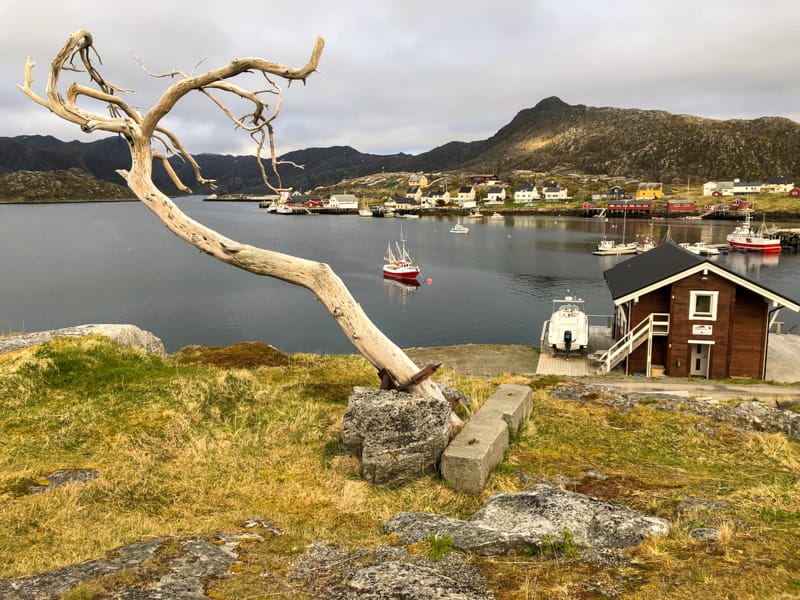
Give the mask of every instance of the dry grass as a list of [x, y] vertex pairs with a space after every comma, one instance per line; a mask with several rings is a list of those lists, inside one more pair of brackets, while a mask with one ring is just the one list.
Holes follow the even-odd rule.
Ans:
[[[341, 418], [353, 386], [376, 384], [374, 370], [359, 356], [292, 355], [274, 365], [232, 370], [206, 365], [196, 355], [190, 363], [144, 356], [96, 339], [55, 341], [38, 349], [0, 357], [0, 578], [22, 576], [97, 557], [114, 548], [148, 537], [189, 534], [211, 537], [220, 532], [242, 531], [244, 520], [257, 517], [284, 532], [243, 546], [236, 576], [211, 584], [216, 598], [262, 597], [283, 592], [291, 562], [313, 541], [333, 542], [346, 547], [367, 547], [388, 542], [381, 524], [396, 512], [412, 510], [468, 517], [491, 492], [524, 489], [523, 480], [570, 477], [578, 491], [620, 502], [671, 520], [674, 533], [625, 551], [619, 564], [603, 566], [566, 556], [473, 557], [499, 598], [600, 598], [619, 591], [626, 598], [788, 598], [800, 595], [800, 447], [782, 436], [743, 433], [714, 425], [713, 435], [695, 427], [699, 417], [640, 408], [623, 415], [605, 406], [556, 401], [538, 383], [512, 376], [486, 381], [455, 373], [436, 373], [472, 397], [477, 408], [501, 382], [530, 383], [536, 388], [534, 412], [480, 497], [452, 491], [432, 474], [394, 490], [364, 483], [358, 476], [358, 464], [340, 445]], [[32, 495], [26, 489], [54, 470], [97, 468], [100, 477]], [[717, 527], [722, 541], [714, 544], [695, 541], [688, 533], [696, 527]], [[588, 468], [608, 475], [607, 480], [585, 477]], [[236, 362], [230, 351], [213, 355], [218, 359]], [[245, 349], [249, 361], [254, 348]]]

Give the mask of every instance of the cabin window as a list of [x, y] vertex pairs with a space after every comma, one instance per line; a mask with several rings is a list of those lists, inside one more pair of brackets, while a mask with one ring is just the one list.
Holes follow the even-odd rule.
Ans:
[[714, 291], [690, 291], [690, 311], [689, 318], [696, 320], [716, 320], [718, 292]]

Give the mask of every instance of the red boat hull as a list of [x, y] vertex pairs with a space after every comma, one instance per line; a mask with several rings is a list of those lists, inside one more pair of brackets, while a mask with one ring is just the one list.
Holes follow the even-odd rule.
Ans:
[[749, 243], [745, 241], [729, 241], [729, 247], [734, 250], [767, 253], [780, 253], [781, 249], [780, 240], [774, 240], [774, 243], [762, 244]]
[[415, 270], [411, 270], [395, 271], [383, 269], [383, 276], [388, 277], [395, 279], [404, 280], [416, 280], [417, 277], [420, 271], [419, 269]]

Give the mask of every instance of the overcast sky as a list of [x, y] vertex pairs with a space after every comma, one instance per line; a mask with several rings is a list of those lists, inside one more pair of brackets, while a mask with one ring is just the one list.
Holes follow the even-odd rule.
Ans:
[[[304, 85], [293, 85], [286, 95], [277, 128], [279, 153], [303, 148], [348, 145], [368, 153], [422, 152], [451, 141], [470, 141], [488, 138], [521, 111], [552, 95], [570, 104], [663, 110], [719, 119], [783, 116], [800, 122], [800, 55], [798, 44], [799, 0], [284, 0], [139, 0], [129, 3], [100, 0], [0, 0], [0, 136], [50, 134], [64, 140], [94, 141], [99, 135], [87, 135], [26, 98], [15, 86], [23, 82], [26, 56], [37, 61], [33, 87], [43, 95], [49, 63], [72, 31], [91, 30], [103, 62], [101, 71], [110, 82], [138, 91], [126, 100], [145, 111], [165, 88], [166, 80], [147, 78], [133, 58], [135, 54], [151, 72], [209, 70], [242, 56], [258, 56], [293, 67], [304, 65], [318, 34], [327, 40], [318, 71]], [[235, 130], [215, 106], [196, 98], [167, 123], [193, 153], [251, 153], [249, 137]]]

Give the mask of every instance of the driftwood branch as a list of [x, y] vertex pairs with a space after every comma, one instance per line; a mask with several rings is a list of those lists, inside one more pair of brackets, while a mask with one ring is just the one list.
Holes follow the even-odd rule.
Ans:
[[[154, 105], [142, 115], [119, 97], [128, 91], [105, 80], [95, 65], [100, 62], [91, 33], [82, 29], [70, 36], [51, 64], [45, 97], [38, 95], [32, 88], [34, 62], [29, 59], [25, 68], [25, 82], [19, 88], [32, 100], [87, 131], [98, 130], [121, 134], [130, 146], [132, 163], [129, 171], [118, 171], [138, 198], [151, 209], [174, 234], [219, 260], [255, 274], [273, 277], [308, 289], [320, 300], [359, 352], [380, 372], [384, 385], [444, 399], [440, 389], [428, 378], [433, 368], [422, 370], [374, 325], [341, 280], [328, 265], [241, 243], [226, 237], [187, 216], [152, 181], [153, 160], [160, 160], [175, 184], [186, 192], [189, 187], [181, 183], [166, 157], [173, 152], [192, 165], [196, 181], [205, 184], [214, 184], [201, 176], [200, 167], [175, 134], [162, 126], [161, 121], [187, 93], [198, 91], [204, 94], [238, 127], [248, 132], [255, 141], [258, 161], [264, 183], [273, 189], [283, 188], [278, 175], [273, 123], [280, 113], [282, 92], [275, 80], [304, 81], [317, 69], [324, 45], [322, 37], [317, 39], [308, 62], [300, 68], [293, 68], [259, 58], [239, 58], [220, 68], [190, 76], [178, 71], [159, 76], [174, 79]], [[59, 91], [59, 78], [64, 71], [82, 71], [88, 74], [94, 87], [71, 84], [63, 96]], [[212, 92], [232, 95], [250, 103], [252, 111], [237, 118]], [[229, 81], [244, 73], [260, 73], [269, 86], [265, 90], [251, 91]], [[95, 114], [78, 106], [82, 97], [105, 103], [109, 114]], [[268, 155], [278, 185], [272, 185], [262, 162], [262, 152]], [[156, 152], [152, 147], [155, 140], [165, 146], [165, 152]], [[274, 97], [271, 105], [261, 99], [266, 93]], [[452, 415], [454, 428], [460, 424], [458, 417]]]

